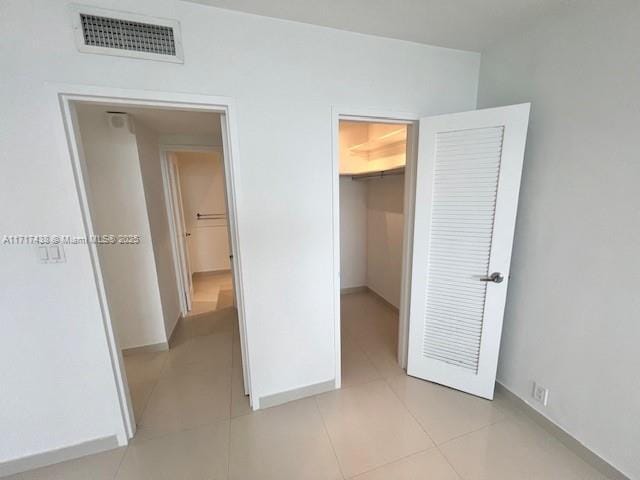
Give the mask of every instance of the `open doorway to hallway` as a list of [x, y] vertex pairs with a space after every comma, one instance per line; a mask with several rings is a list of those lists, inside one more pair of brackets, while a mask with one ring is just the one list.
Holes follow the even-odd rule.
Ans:
[[[73, 101], [74, 123], [81, 160], [81, 179], [86, 191], [89, 223], [96, 238], [110, 241], [96, 241], [96, 272], [104, 289], [105, 309], [116, 338], [118, 364], [124, 383], [124, 397], [131, 424], [130, 436], [147, 439], [229, 419], [233, 415], [251, 410], [245, 381], [238, 310], [233, 286], [238, 284], [231, 267], [233, 215], [229, 214], [229, 198], [226, 194], [224, 120], [223, 113], [154, 108], [146, 106]], [[196, 266], [193, 273], [195, 288], [188, 287], [190, 309], [182, 307], [185, 302], [182, 265], [184, 260]], [[182, 247], [177, 244], [175, 235], [176, 213], [194, 218], [193, 223], [180, 223]], [[178, 210], [173, 208], [171, 193], [181, 194], [178, 169], [184, 165], [184, 182]], [[167, 182], [167, 152], [173, 152], [175, 171], [173, 184]], [[190, 249], [184, 240], [200, 229], [199, 242]], [[221, 215], [209, 219], [211, 209]]]
[[[232, 262], [227, 208], [223, 153], [221, 147], [179, 147], [167, 149], [165, 161], [168, 173], [166, 177], [167, 196], [172, 202], [171, 210], [175, 212], [174, 219], [174, 243], [183, 259], [178, 265], [182, 270], [183, 286], [183, 316], [188, 317], [235, 306], [235, 300], [231, 270]], [[215, 137], [214, 141], [218, 144], [221, 139]]]

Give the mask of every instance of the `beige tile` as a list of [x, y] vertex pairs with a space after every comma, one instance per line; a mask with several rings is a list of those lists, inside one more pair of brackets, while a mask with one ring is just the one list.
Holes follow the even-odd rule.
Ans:
[[370, 293], [358, 293], [342, 296], [341, 308], [343, 332], [355, 342], [383, 377], [390, 377], [400, 375], [403, 371], [397, 361], [398, 314]]
[[232, 365], [234, 368], [237, 367], [241, 367], [242, 365], [242, 357], [241, 346], [239, 338], [234, 338], [233, 344], [232, 347]]
[[461, 480], [451, 466], [443, 456], [437, 449], [433, 448], [424, 452], [418, 453], [378, 468], [370, 472], [354, 477], [354, 480]]
[[234, 303], [234, 291], [230, 288], [221, 288], [218, 295], [217, 308], [218, 309], [233, 307]]
[[348, 334], [342, 334], [341, 356], [342, 360], [341, 364], [342, 386], [347, 387], [372, 381], [381, 378], [379, 372], [358, 345], [352, 340]]
[[118, 448], [109, 451], [53, 465], [21, 474], [23, 480], [113, 480], [125, 452], [125, 448]]
[[124, 356], [125, 369], [128, 383], [133, 384], [154, 381], [158, 379], [162, 373], [169, 351], [162, 351], [160, 352], [138, 353], [127, 356]]
[[128, 449], [115, 480], [215, 480], [227, 478], [228, 462], [228, 434], [229, 424], [227, 420], [199, 428], [175, 433], [132, 445]]
[[197, 303], [205, 304], [203, 303], [217, 304], [217, 308], [222, 308], [229, 305], [228, 298], [233, 298], [232, 283], [231, 272], [209, 272], [207, 273], [198, 273], [193, 275], [193, 296], [194, 306]]
[[144, 410], [155, 385], [158, 381], [154, 381], [142, 382], [133, 384], [129, 384], [129, 389], [133, 407], [136, 423], [138, 423], [142, 417]]
[[397, 358], [397, 346], [395, 343], [392, 345], [374, 342], [360, 343], [360, 345], [368, 358], [382, 377], [389, 378], [404, 374], [403, 370], [398, 363]]
[[572, 453], [555, 438], [529, 420], [523, 419], [509, 419], [484, 428], [446, 443], [440, 447], [446, 457], [460, 475], [466, 480], [512, 480], [516, 479], [539, 480], [601, 480], [605, 478]]
[[170, 374], [172, 369], [181, 369], [198, 364], [204, 364], [217, 371], [220, 371], [231, 368], [232, 356], [232, 333], [228, 331], [205, 336], [196, 336], [185, 340], [177, 345], [169, 351], [165, 369], [163, 375]]
[[243, 377], [242, 367], [233, 367], [232, 374], [232, 382], [231, 415], [232, 418], [250, 413], [252, 410], [249, 404], [249, 397], [245, 395]]
[[383, 380], [369, 383], [328, 393], [316, 397], [321, 413], [344, 474], [348, 477], [370, 470], [390, 462], [433, 446], [432, 442]]
[[239, 341], [239, 320], [237, 316], [237, 311], [234, 307], [233, 309], [236, 313], [236, 317], [234, 322], [233, 323], [233, 329], [234, 341], [237, 340]]
[[201, 336], [219, 333], [228, 333], [233, 332], [233, 326], [237, 321], [237, 312], [235, 308], [225, 308], [212, 311], [208, 311], [204, 313], [196, 314], [192, 311], [192, 315], [182, 320], [179, 332], [183, 338], [188, 338], [196, 336]]
[[182, 370], [160, 379], [154, 389], [150, 397], [141, 420], [136, 437], [147, 438], [161, 434], [204, 425], [223, 419], [228, 419], [230, 415], [231, 377], [231, 370], [227, 369], [220, 372], [214, 372], [207, 368], [198, 369]]
[[499, 398], [493, 401], [486, 400], [439, 385], [403, 375], [389, 379], [391, 387], [435, 442], [439, 444], [463, 434], [471, 432], [501, 420], [507, 416], [509, 411], [504, 401]]
[[192, 308], [189, 312], [189, 316], [200, 315], [206, 313], [215, 311], [217, 307], [217, 301], [192, 301]]
[[230, 473], [229, 478], [233, 480], [332, 480], [343, 479], [339, 467], [316, 406], [313, 399], [305, 399], [236, 418], [231, 420]]

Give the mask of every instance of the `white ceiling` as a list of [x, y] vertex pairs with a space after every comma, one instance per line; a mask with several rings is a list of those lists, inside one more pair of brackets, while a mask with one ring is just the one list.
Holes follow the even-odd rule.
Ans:
[[217, 137], [221, 137], [220, 122], [220, 115], [216, 113], [191, 111], [171, 110], [147, 108], [115, 106], [104, 110], [114, 110], [126, 112], [133, 117], [135, 122], [140, 122], [162, 135], [214, 135]]
[[121, 112], [129, 114], [134, 119], [134, 123], [141, 123], [161, 135], [177, 135], [210, 136], [215, 137], [221, 143], [221, 134], [220, 115], [217, 113], [179, 110], [175, 109], [165, 109], [138, 107], [131, 107], [124, 105], [117, 105], [82, 103], [82, 108], [86, 111], [109, 112]]
[[193, 2], [266, 16], [337, 28], [344, 30], [453, 48], [475, 51], [480, 51], [503, 38], [524, 29], [545, 17], [569, 8], [574, 8], [591, 0], [187, 0]]

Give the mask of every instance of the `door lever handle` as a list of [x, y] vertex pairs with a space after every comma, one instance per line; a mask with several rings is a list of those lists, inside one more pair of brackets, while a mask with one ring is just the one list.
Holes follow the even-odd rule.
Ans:
[[504, 279], [503, 275], [499, 272], [494, 272], [489, 276], [480, 277], [480, 281], [486, 282], [501, 283]]

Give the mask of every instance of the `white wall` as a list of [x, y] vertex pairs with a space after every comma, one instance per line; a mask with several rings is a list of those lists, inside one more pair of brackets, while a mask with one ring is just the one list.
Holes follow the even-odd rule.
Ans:
[[[152, 237], [153, 251], [160, 295], [166, 342], [170, 337], [181, 313], [178, 288], [173, 253], [172, 243], [165, 198], [160, 149], [159, 150], [160, 137], [156, 132], [143, 123], [137, 121], [135, 130], [142, 178], [147, 207], [148, 220]], [[169, 110], [166, 115], [171, 115]]]
[[[404, 226], [403, 206], [404, 202], [404, 175], [398, 175], [354, 181], [348, 174], [386, 170], [405, 166], [406, 159], [406, 125], [341, 121], [339, 134], [340, 174], [340, 192], [341, 288], [366, 286], [399, 309], [402, 268], [402, 242]], [[355, 152], [351, 148], [365, 143], [377, 141], [376, 148], [367, 152]]]
[[[60, 108], [50, 85], [64, 83], [230, 96], [236, 100], [238, 147], [238, 219], [242, 254], [251, 381], [255, 398], [334, 379], [336, 364], [333, 321], [331, 111], [333, 105], [433, 114], [472, 109], [476, 104], [479, 55], [232, 12], [175, 0], [85, 0], [81, 3], [177, 19], [181, 24], [186, 61], [184, 65], [79, 53], [75, 47], [67, 0], [4, 0], [0, 20], [2, 34], [0, 90], [0, 151], [4, 157], [0, 184], [0, 231], [14, 233], [60, 232], [80, 236], [83, 228], [73, 175], [61, 126]], [[32, 247], [2, 246], [0, 250], [3, 330], [0, 340], [1, 364], [15, 367], [0, 369], [0, 383], [7, 394], [0, 395], [2, 430], [0, 462], [122, 432], [116, 409], [116, 390], [110, 367], [87, 247], [68, 248], [66, 264], [39, 264]]]
[[400, 296], [402, 265], [402, 257], [404, 218], [403, 212], [404, 192], [404, 174], [368, 180], [367, 205], [367, 286], [398, 309], [400, 305]]
[[640, 3], [624, 0], [600, 3], [582, 13], [577, 10], [571, 18], [556, 17], [543, 26], [509, 39], [483, 54], [479, 106], [492, 106], [532, 101], [530, 133], [527, 147], [498, 377], [499, 381], [530, 403], [533, 380], [551, 389], [548, 408], [532, 405], [629, 476], [640, 479], [640, 422], [640, 375], [638, 371], [638, 341], [640, 337], [640, 207], [640, 137], [637, 130], [640, 123]]
[[78, 119], [86, 162], [92, 218], [96, 235], [139, 235], [141, 244], [107, 244], [97, 245], [110, 311], [121, 349], [165, 342], [166, 338], [160, 305], [160, 296], [147, 211], [143, 188], [136, 138], [127, 127], [116, 129], [109, 126], [104, 107], [77, 105]]
[[340, 239], [341, 289], [367, 286], [367, 181], [354, 181], [349, 177], [341, 177], [339, 186], [340, 190]]
[[228, 226], [226, 219], [197, 219], [197, 213], [221, 213], [226, 215], [225, 187], [224, 168], [221, 152], [177, 152], [178, 167], [185, 222], [187, 230], [191, 235], [188, 239], [189, 259], [192, 272], [202, 272], [226, 270], [230, 270]]

